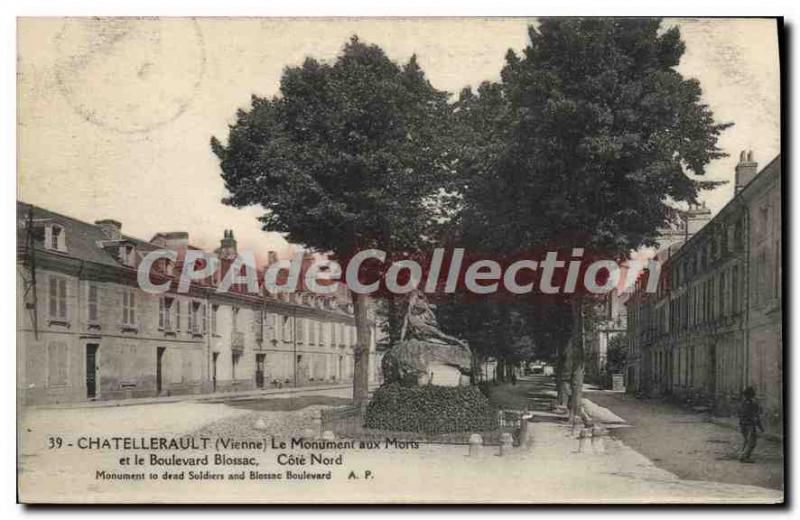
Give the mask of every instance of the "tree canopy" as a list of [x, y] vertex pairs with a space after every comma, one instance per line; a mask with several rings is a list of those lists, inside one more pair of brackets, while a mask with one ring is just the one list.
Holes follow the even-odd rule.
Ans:
[[653, 243], [658, 231], [674, 219], [675, 202], [696, 200], [698, 190], [707, 186], [688, 177], [687, 172], [702, 175], [707, 162], [724, 155], [717, 145], [720, 133], [729, 125], [715, 122], [709, 107], [702, 102], [699, 82], [685, 78], [675, 69], [685, 49], [677, 27], [663, 30], [659, 19], [547, 18], [528, 30], [530, 41], [519, 56], [509, 50], [499, 84], [483, 84], [476, 93], [463, 91], [457, 107], [467, 128], [464, 133], [472, 143], [484, 143], [466, 156], [462, 170], [468, 223], [487, 222], [495, 232], [481, 234], [490, 240], [491, 246], [514, 250], [555, 243], [588, 248], [613, 256]]
[[220, 159], [225, 186], [230, 194], [223, 202], [238, 207], [258, 204], [266, 210], [261, 220], [265, 229], [287, 233], [287, 238], [318, 250], [346, 254], [358, 248], [380, 247], [386, 250], [417, 249], [434, 215], [432, 209], [450, 167], [446, 143], [450, 109], [445, 92], [432, 88], [414, 57], [402, 66], [392, 62], [378, 46], [365, 44], [353, 37], [332, 65], [308, 57], [301, 66], [286, 68], [280, 83], [280, 95], [270, 99], [253, 96], [250, 109], [238, 111], [236, 123], [230, 127], [227, 145], [212, 137], [212, 149]]
[[[291, 242], [301, 243], [320, 252], [331, 252], [343, 259], [361, 249], [376, 248], [389, 252], [415, 252], [426, 241], [440, 205], [438, 200], [446, 196], [441, 189], [452, 168], [447, 141], [451, 109], [445, 92], [432, 88], [413, 55], [402, 67], [389, 59], [379, 47], [362, 43], [354, 35], [332, 65], [308, 57], [301, 66], [285, 68], [280, 84], [280, 94], [270, 99], [253, 96], [250, 109], [238, 111], [236, 123], [230, 126], [227, 145], [212, 137], [211, 148], [219, 158], [228, 196], [222, 202], [237, 207], [258, 205], [265, 209], [260, 219], [265, 229], [285, 233]], [[354, 374], [354, 400], [359, 404], [367, 399], [369, 343], [370, 334], [366, 296], [353, 293], [357, 337]]]

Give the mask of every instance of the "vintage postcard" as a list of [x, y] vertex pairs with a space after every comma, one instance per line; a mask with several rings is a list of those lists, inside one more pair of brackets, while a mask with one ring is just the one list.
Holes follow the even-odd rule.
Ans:
[[244, 18], [24, 17], [18, 19], [18, 149], [16, 321], [18, 500], [23, 503], [460, 504], [779, 504], [784, 502], [784, 277], [780, 51], [784, 21], [774, 18]]

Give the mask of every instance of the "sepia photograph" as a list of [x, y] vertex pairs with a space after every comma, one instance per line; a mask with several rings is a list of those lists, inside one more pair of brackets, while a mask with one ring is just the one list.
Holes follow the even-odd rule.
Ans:
[[21, 16], [16, 19], [16, 405], [16, 495], [21, 504], [289, 504], [778, 505], [786, 503], [785, 285], [783, 144], [784, 20], [780, 17], [532, 16], [528, 17], [339, 17]]

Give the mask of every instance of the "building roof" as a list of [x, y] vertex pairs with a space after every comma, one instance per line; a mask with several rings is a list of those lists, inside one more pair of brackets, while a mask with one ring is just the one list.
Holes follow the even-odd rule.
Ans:
[[[78, 219], [23, 202], [17, 201], [17, 233], [18, 248], [24, 246], [26, 242], [25, 230], [29, 216], [29, 210], [33, 210], [34, 229], [38, 228], [37, 223], [42, 224], [50, 223], [57, 224], [63, 228], [67, 251], [54, 251], [45, 247], [45, 234], [41, 232], [33, 232], [34, 249], [45, 253], [116, 268], [131, 269], [120, 261], [117, 248], [102, 247], [113, 243], [99, 225], [85, 222]], [[341, 281], [327, 279], [321, 276], [318, 280], [319, 285], [325, 286], [339, 284], [335, 294], [319, 295], [325, 299], [336, 299], [340, 304], [349, 302], [349, 294], [344, 290]], [[128, 235], [121, 235], [118, 244], [129, 243], [139, 252], [144, 253], [160, 249], [156, 244]], [[305, 282], [305, 275], [310, 263], [308, 259], [304, 259], [297, 287], [297, 294], [310, 291]], [[155, 234], [153, 239], [164, 238], [189, 238], [185, 232], [169, 232]], [[201, 250], [189, 244], [177, 246], [178, 262], [184, 257], [187, 249]], [[253, 296], [244, 293], [244, 288], [233, 286], [230, 292], [237, 296]], [[279, 283], [285, 283], [288, 273], [282, 271], [278, 273]], [[257, 274], [259, 284], [263, 283], [263, 270], [259, 270]], [[205, 281], [195, 281], [192, 285], [208, 285], [210, 278]], [[99, 222], [111, 222], [107, 219]]]
[[[99, 226], [87, 223], [74, 218], [33, 205], [18, 201], [17, 205], [18, 233], [24, 233], [26, 223], [28, 219], [29, 212], [32, 208], [34, 223], [44, 221], [55, 223], [65, 230], [66, 252], [59, 252], [64, 256], [95, 263], [118, 267], [122, 265], [117, 256], [107, 249], [103, 248], [100, 244], [110, 241]], [[149, 243], [138, 238], [127, 235], [121, 235], [121, 240], [129, 242], [139, 250], [153, 250], [157, 248]], [[43, 234], [34, 233], [33, 238], [35, 250], [46, 251]], [[24, 242], [24, 238], [18, 236], [18, 243]]]

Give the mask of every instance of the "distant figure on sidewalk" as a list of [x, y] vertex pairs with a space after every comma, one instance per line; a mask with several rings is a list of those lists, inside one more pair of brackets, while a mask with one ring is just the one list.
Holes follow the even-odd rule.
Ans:
[[739, 411], [739, 418], [740, 430], [743, 437], [743, 443], [741, 453], [739, 460], [744, 463], [752, 463], [751, 455], [757, 443], [758, 436], [757, 429], [763, 433], [764, 429], [761, 420], [761, 408], [755, 399], [755, 390], [751, 387], [747, 387], [742, 394], [742, 401]]

